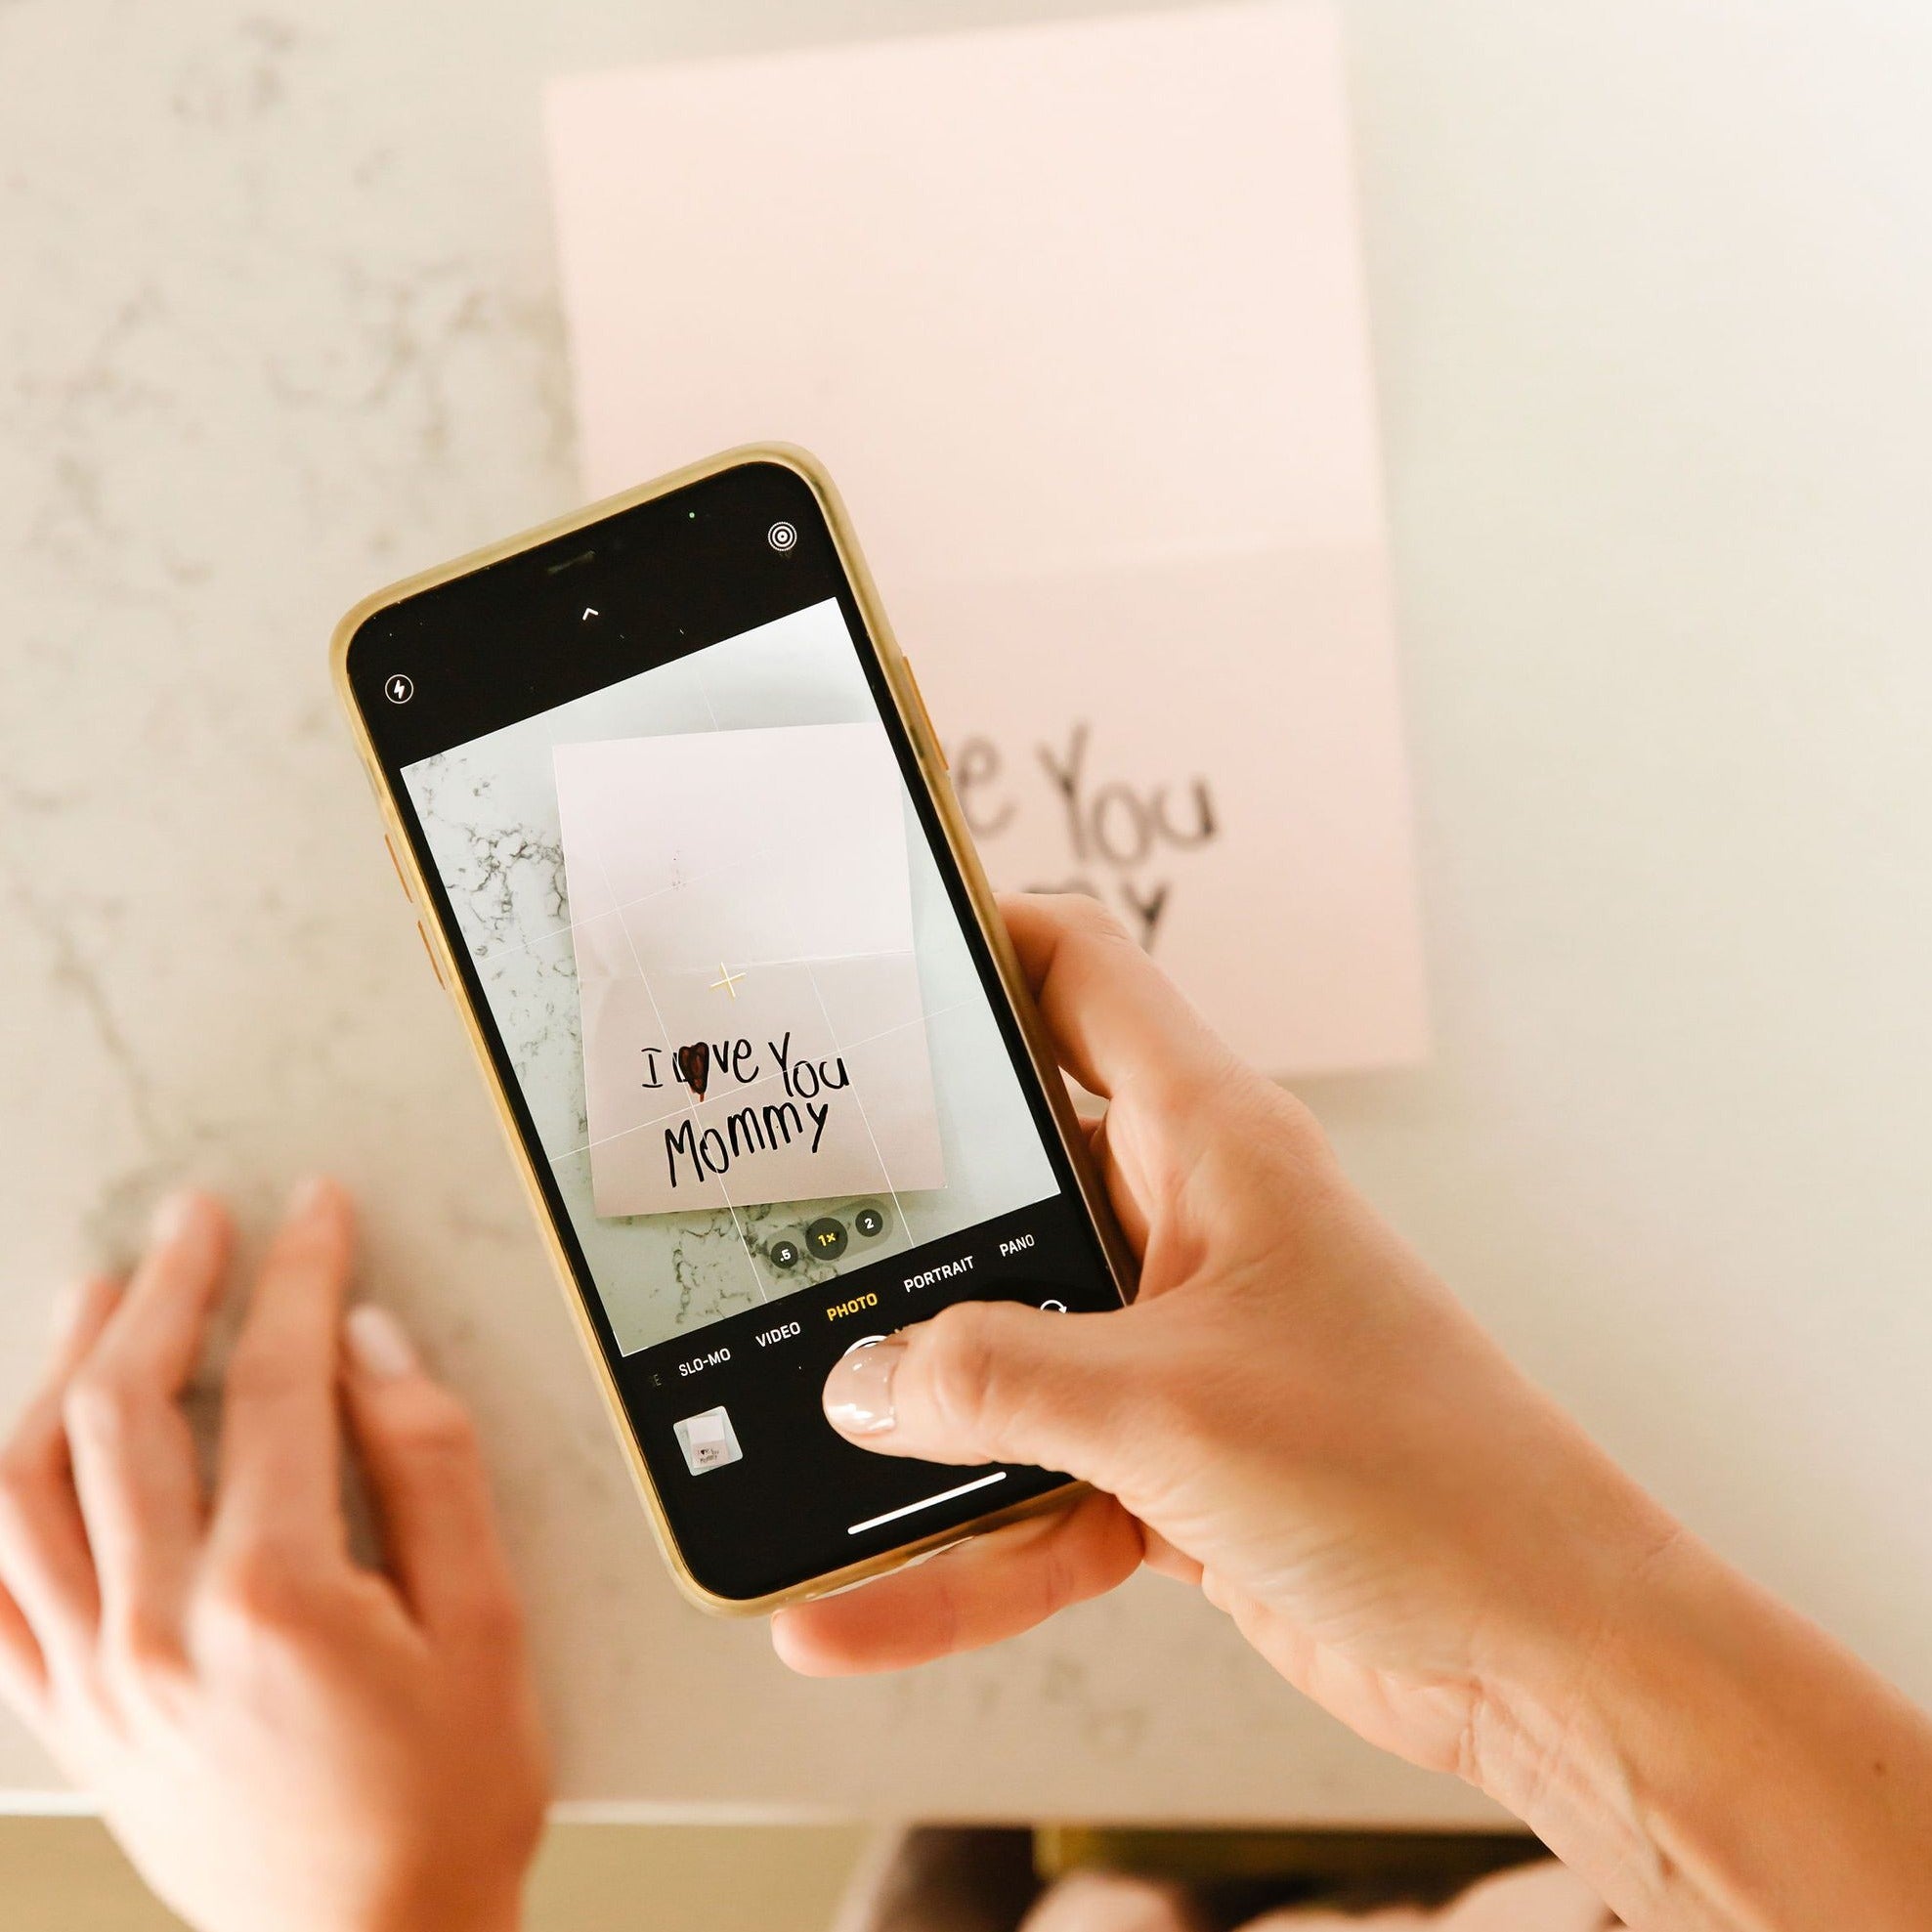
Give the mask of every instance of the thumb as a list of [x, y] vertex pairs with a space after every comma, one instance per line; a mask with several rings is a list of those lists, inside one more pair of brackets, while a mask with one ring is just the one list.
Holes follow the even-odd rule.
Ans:
[[828, 1374], [823, 1396], [826, 1417], [843, 1437], [871, 1450], [954, 1464], [1017, 1463], [1060, 1470], [1106, 1488], [1125, 1434], [1131, 1365], [1121, 1329], [1135, 1317], [1132, 1309], [1096, 1314], [1065, 1314], [1004, 1302], [967, 1302], [840, 1358]]

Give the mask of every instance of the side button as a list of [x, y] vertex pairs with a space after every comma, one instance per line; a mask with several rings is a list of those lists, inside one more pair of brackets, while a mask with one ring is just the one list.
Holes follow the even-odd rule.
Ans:
[[417, 922], [416, 928], [424, 950], [438, 984], [447, 991], [447, 986], [425, 930], [420, 922]]
[[910, 661], [902, 655], [901, 664], [905, 672], [907, 685], [922, 723], [928, 738], [938, 751], [943, 771], [951, 767], [943, 744], [934, 728], [916, 674]]
[[406, 897], [413, 904], [413, 899], [393, 843], [386, 832], [382, 837], [385, 850], [390, 858], [398, 882]]

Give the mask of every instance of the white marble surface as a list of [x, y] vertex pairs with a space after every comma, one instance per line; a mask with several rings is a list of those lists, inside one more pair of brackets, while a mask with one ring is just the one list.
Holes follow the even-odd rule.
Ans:
[[[1357, 0], [1350, 25], [1440, 1047], [1426, 1074], [1326, 1084], [1312, 1095], [1368, 1185], [1525, 1361], [1696, 1525], [1926, 1697], [1932, 1696], [1932, 1432], [1922, 1393], [1932, 1350], [1932, 581], [1921, 562], [1932, 485], [1932, 21], [1918, 5], [1676, 0]], [[755, 1626], [714, 1625], [680, 1606], [659, 1569], [453, 1022], [424, 966], [325, 687], [322, 647], [335, 613], [372, 583], [564, 507], [574, 488], [537, 137], [537, 85], [546, 73], [684, 51], [1025, 16], [1040, 5], [816, 0], [467, 6], [0, 0], [0, 1224], [7, 1231], [0, 1403], [23, 1384], [54, 1281], [88, 1255], [122, 1246], [159, 1185], [187, 1175], [231, 1188], [259, 1223], [289, 1175], [326, 1163], [368, 1201], [370, 1291], [403, 1305], [480, 1409], [527, 1585], [570, 1798], [662, 1815], [823, 1812], [1449, 1821], [1484, 1815], [1461, 1790], [1361, 1749], [1266, 1677], [1198, 1603], [1148, 1584], [993, 1654], [865, 1687], [788, 1680]], [[53, 1773], [6, 1730], [0, 1782], [13, 1805], [60, 1802]]]

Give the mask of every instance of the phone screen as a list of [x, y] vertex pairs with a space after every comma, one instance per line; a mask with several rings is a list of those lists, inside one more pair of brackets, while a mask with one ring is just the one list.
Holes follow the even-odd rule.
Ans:
[[349, 677], [521, 1135], [686, 1567], [704, 1591], [740, 1602], [790, 1588], [1039, 1494], [1065, 1479], [1033, 1469], [941, 1467], [873, 1456], [842, 1441], [822, 1418], [819, 1390], [834, 1359], [960, 1300], [1008, 1298], [1073, 1312], [1117, 1307], [1120, 1299], [811, 484], [781, 462], [745, 462], [374, 612], [349, 644]]

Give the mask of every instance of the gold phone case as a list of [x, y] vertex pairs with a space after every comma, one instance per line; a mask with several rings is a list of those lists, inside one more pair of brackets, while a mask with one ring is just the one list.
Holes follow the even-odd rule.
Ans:
[[976, 854], [916, 682], [887, 623], [837, 491], [817, 460], [799, 449], [774, 444], [736, 448], [389, 586], [363, 599], [338, 623], [330, 648], [333, 680], [381, 811], [388, 846], [405, 880], [437, 976], [456, 1007], [544, 1238], [545, 1245], [663, 1554], [683, 1595], [704, 1610], [721, 1615], [760, 1614], [878, 1577], [934, 1550], [1009, 1522], [1061, 1507], [1083, 1491], [1078, 1484], [1010, 1506], [758, 1599], [718, 1598], [692, 1575], [679, 1551], [537, 1180], [413, 849], [406, 834], [347, 674], [349, 642], [371, 614], [465, 575], [742, 463], [777, 463], [798, 474], [813, 490], [883, 666], [894, 703], [1011, 1005], [1122, 1301], [1132, 1299], [1137, 1268], [1091, 1164], [1087, 1143]]

